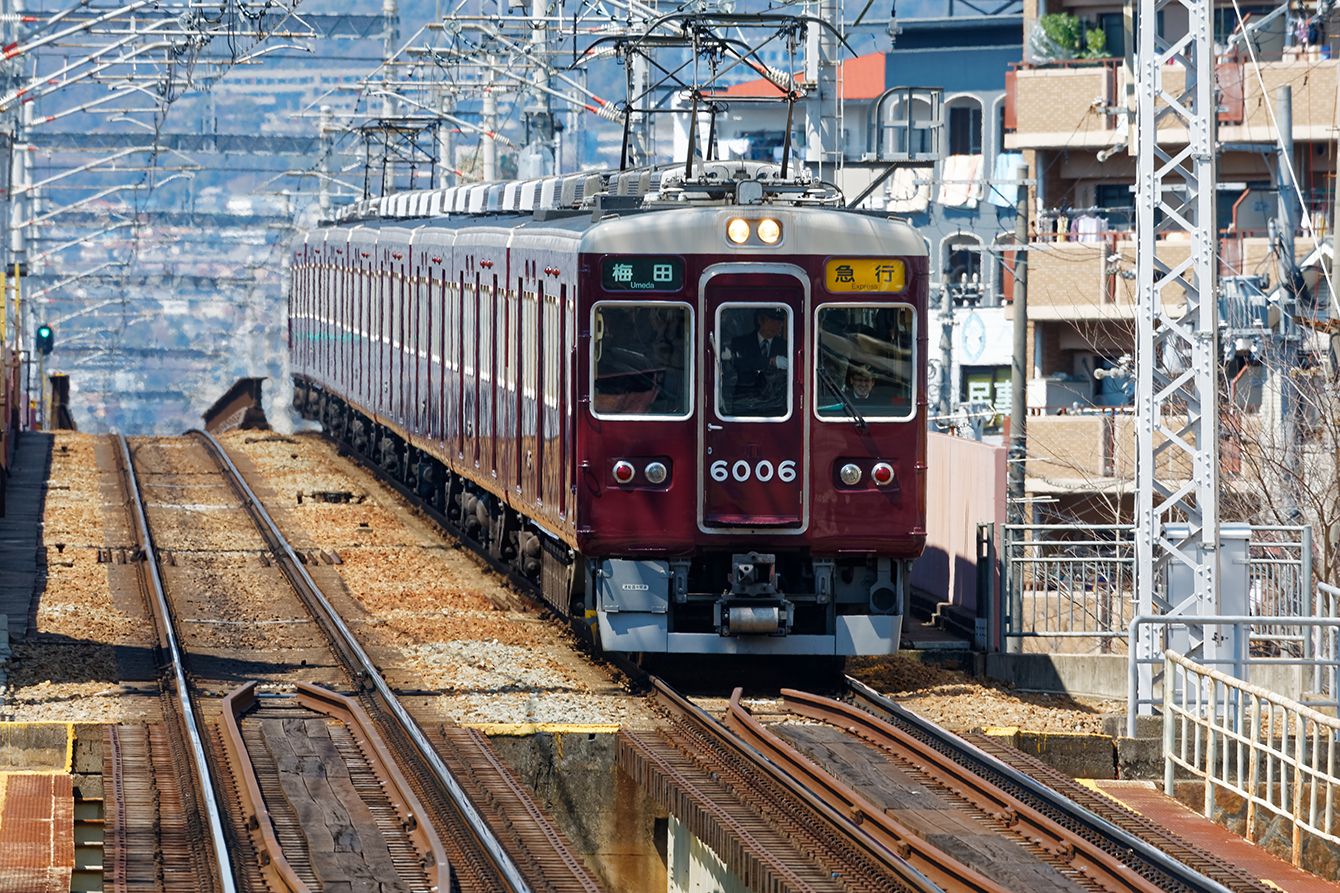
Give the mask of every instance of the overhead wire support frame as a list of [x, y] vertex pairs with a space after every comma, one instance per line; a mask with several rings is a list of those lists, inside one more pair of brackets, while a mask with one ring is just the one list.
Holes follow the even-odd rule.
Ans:
[[[1217, 300], [1216, 290], [1215, 137], [1216, 108], [1212, 10], [1209, 0], [1139, 0], [1137, 55], [1137, 385], [1136, 552], [1137, 614], [1173, 612], [1215, 614], [1219, 583]], [[1184, 8], [1187, 16], [1187, 33], [1172, 41], [1164, 37], [1162, 10]], [[1160, 234], [1180, 234], [1191, 250], [1176, 264], [1159, 257], [1159, 247], [1179, 244], [1159, 239]], [[1193, 592], [1173, 592], [1173, 571], [1181, 567], [1194, 582]], [[1175, 66], [1185, 73], [1184, 87], [1176, 92], [1164, 78]], [[1184, 295], [1185, 311], [1177, 316], [1171, 305], [1178, 290]], [[1152, 692], [1153, 677], [1146, 671], [1139, 682], [1145, 696]], [[1206, 646], [1202, 638], [1189, 644], [1193, 652]], [[1160, 593], [1160, 580], [1168, 580], [1168, 589]], [[1156, 227], [1155, 210], [1163, 212]]]

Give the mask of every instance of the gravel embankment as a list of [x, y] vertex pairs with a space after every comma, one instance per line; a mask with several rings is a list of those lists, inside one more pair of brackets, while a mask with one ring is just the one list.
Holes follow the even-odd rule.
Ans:
[[923, 664], [907, 656], [852, 661], [848, 673], [928, 719], [956, 731], [976, 731], [988, 728], [1013, 727], [1052, 733], [1102, 733], [1102, 719], [1105, 714], [1124, 711], [1125, 703], [1060, 695], [1014, 691], [1000, 682], [971, 676], [962, 672]]
[[[289, 438], [236, 431], [223, 438], [230, 451], [245, 458], [260, 473], [271, 493], [266, 505], [296, 547], [337, 553], [343, 563], [334, 566], [363, 616], [346, 615], [396, 685], [430, 694], [443, 719], [463, 723], [621, 724], [645, 721], [640, 701], [625, 694], [573, 647], [558, 623], [548, 619], [402, 503], [399, 497], [350, 461], [337, 457], [332, 446], [313, 434]], [[324, 503], [309, 495], [321, 491], [353, 494], [348, 503]]]
[[104, 480], [115, 479], [111, 471], [99, 471], [94, 447], [103, 437], [69, 432], [56, 433], [44, 512], [43, 544], [47, 551], [47, 578], [37, 600], [36, 624], [26, 642], [17, 644], [7, 668], [8, 678], [0, 711], [5, 719], [24, 721], [120, 722], [143, 718], [146, 705], [129, 703], [121, 693], [116, 652], [117, 647], [150, 648], [154, 637], [145, 615], [128, 613], [113, 600], [107, 565], [98, 562], [98, 550], [106, 546], [129, 546], [116, 535], [108, 536], [108, 519], [116, 526], [124, 507], [105, 503]]

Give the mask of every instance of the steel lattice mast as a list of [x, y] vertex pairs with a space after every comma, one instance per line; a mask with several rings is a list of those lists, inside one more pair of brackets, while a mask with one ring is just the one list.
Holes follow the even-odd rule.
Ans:
[[[1219, 526], [1218, 489], [1217, 292], [1215, 95], [1212, 9], [1209, 0], [1139, 0], [1137, 53], [1137, 393], [1136, 575], [1139, 613], [1213, 613], [1217, 605]], [[1160, 24], [1165, 10], [1184, 9], [1189, 25], [1184, 36], [1168, 41]], [[1180, 566], [1194, 581], [1194, 592], [1164, 591], [1161, 582]], [[1184, 259], [1173, 262], [1171, 255], [1185, 244], [1191, 249]], [[1179, 312], [1178, 291], [1185, 296], [1185, 312]], [[1152, 650], [1153, 640], [1131, 645]]]

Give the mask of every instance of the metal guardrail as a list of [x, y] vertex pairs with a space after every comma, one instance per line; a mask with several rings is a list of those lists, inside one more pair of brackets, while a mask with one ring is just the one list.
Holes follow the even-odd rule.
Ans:
[[1134, 528], [1130, 525], [1005, 525], [1003, 535], [1005, 586], [1001, 634], [1006, 638], [1047, 636], [1062, 637], [1095, 637], [1102, 640], [1100, 650], [1111, 650], [1110, 639], [1125, 637], [1128, 622], [1135, 612], [1135, 555]]
[[[1203, 631], [1213, 630], [1224, 639], [1244, 641], [1244, 630], [1267, 629], [1280, 624], [1263, 622], [1255, 615], [1208, 615], [1186, 616], [1145, 615], [1132, 619], [1130, 627], [1130, 641], [1139, 642], [1142, 636], [1163, 636], [1161, 640], [1150, 642], [1146, 648], [1130, 648], [1127, 658], [1128, 674], [1127, 717], [1128, 736], [1136, 736], [1138, 715], [1150, 715], [1154, 707], [1164, 704], [1173, 681], [1163, 673], [1165, 646], [1169, 632], [1196, 627]], [[1303, 654], [1273, 653], [1254, 647], [1242, 647], [1232, 657], [1216, 660], [1201, 660], [1201, 665], [1232, 678], [1247, 680], [1254, 674], [1260, 675], [1271, 672], [1270, 668], [1299, 668], [1297, 697], [1288, 699], [1340, 713], [1340, 654], [1333, 646], [1340, 637], [1340, 615], [1324, 617], [1287, 618], [1291, 626], [1308, 629], [1308, 640], [1330, 641], [1332, 647]], [[1277, 696], [1288, 697], [1288, 693], [1280, 692]]]
[[[1129, 625], [1138, 612], [1134, 572], [1135, 542], [1133, 525], [1028, 525], [1005, 525], [1002, 535], [1002, 552], [1005, 577], [1002, 604], [1002, 647], [1030, 637], [1085, 638], [1095, 639], [1098, 652], [1113, 652], [1127, 638]], [[1251, 526], [1249, 545], [1248, 589], [1251, 614], [1264, 618], [1312, 617], [1316, 604], [1311, 596], [1312, 544], [1311, 527]], [[1253, 630], [1253, 640], [1288, 646], [1298, 656], [1308, 652], [1307, 636], [1303, 628], [1271, 625], [1268, 634]]]
[[1301, 865], [1306, 834], [1339, 845], [1333, 794], [1340, 786], [1337, 770], [1337, 743], [1340, 738], [1340, 719], [1323, 714], [1300, 703], [1199, 664], [1169, 650], [1164, 656], [1163, 734], [1166, 794], [1172, 795], [1178, 770], [1205, 782], [1203, 813], [1211, 817], [1217, 791], [1227, 791], [1243, 799], [1247, 807], [1245, 836], [1254, 843], [1258, 836], [1258, 817], [1279, 816], [1290, 823], [1292, 862]]

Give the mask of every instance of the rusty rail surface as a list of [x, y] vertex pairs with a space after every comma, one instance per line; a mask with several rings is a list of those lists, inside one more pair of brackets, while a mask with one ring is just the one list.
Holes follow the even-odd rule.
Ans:
[[[432, 802], [438, 816], [452, 816], [442, 830], [463, 843], [455, 848], [459, 860], [451, 872], [455, 877], [476, 876], [485, 889], [529, 893], [533, 887], [465, 787], [391, 688], [376, 665], [308, 571], [220, 442], [206, 431], [194, 430], [188, 433], [202, 440], [241, 498], [244, 510], [250, 514], [279, 568], [325, 634], [336, 655], [362, 687], [363, 696], [374, 709], [400, 764], [410, 765], [426, 802]], [[534, 860], [547, 866], [544, 874], [535, 878], [539, 887], [555, 891], [592, 891], [600, 889], [579, 858], [560, 852], [556, 858]], [[547, 841], [557, 850], [562, 850], [561, 838], [541, 815], [535, 815], [532, 842]], [[518, 840], [518, 828], [507, 828], [510, 841]], [[527, 853], [533, 857], [542, 855], [538, 849]], [[532, 874], [538, 870], [532, 865], [527, 865]]]
[[[968, 802], [973, 808], [1006, 824], [1011, 831], [1040, 845], [1051, 857], [1113, 893], [1158, 893], [1165, 888], [1144, 878], [1124, 862], [1034, 808], [1031, 804], [1008, 793], [936, 749], [866, 711], [829, 698], [785, 688], [781, 691], [786, 706], [798, 715], [833, 725], [889, 754], [933, 774], [937, 782]], [[900, 835], [893, 819], [857, 794], [849, 807], [859, 812], [873, 833]], [[751, 717], [738, 702], [738, 692], [731, 702], [730, 724], [752, 727], [754, 736], [766, 736], [770, 743], [781, 740]], [[833, 780], [837, 788], [846, 787]], [[817, 774], [828, 775], [815, 767]]]
[[807, 780], [790, 775], [784, 767], [772, 762], [684, 698], [661, 680], [653, 678], [651, 682], [658, 702], [728, 748], [737, 752], [752, 764], [755, 769], [769, 777], [794, 798], [806, 806], [856, 850], [881, 865], [905, 887], [920, 893], [954, 893], [977, 890], [993, 893], [1010, 893], [999, 886], [967, 886], [956, 882], [945, 886], [919, 865], [913, 863], [906, 848], [896, 845], [891, 846], [868, 835], [856, 832], [848, 814], [812, 789]]
[[223, 699], [221, 719], [222, 741], [233, 773], [239, 782], [237, 786], [247, 830], [257, 853], [259, 868], [266, 882], [273, 890], [291, 893], [312, 893], [311, 888], [299, 878], [286, 857], [274, 833], [273, 823], [244, 741], [239, 722], [241, 716], [256, 707], [255, 681], [240, 685]]
[[[1154, 884], [1154, 889], [1190, 893], [1228, 893], [1232, 890], [1259, 893], [1265, 886], [1178, 838], [1149, 821], [1122, 808], [1113, 809], [1115, 802], [1078, 786], [1074, 781], [1036, 760], [997, 742], [982, 740], [979, 747], [905, 709], [857, 680], [847, 679], [850, 694], [921, 743], [1018, 798], [1029, 801], [1034, 809], [1048, 815], [1052, 821], [1120, 860]], [[1062, 787], [1066, 792], [1055, 791], [1051, 785]]]
[[841, 817], [840, 828], [853, 837], [862, 837], [895, 854], [946, 891], [973, 891], [977, 893], [1011, 893], [1010, 889], [962, 862], [889, 815], [880, 807], [815, 763], [795, 747], [768, 729], [740, 704], [741, 690], [737, 688], [731, 696], [725, 723], [735, 734], [822, 800], [829, 809]]

